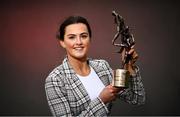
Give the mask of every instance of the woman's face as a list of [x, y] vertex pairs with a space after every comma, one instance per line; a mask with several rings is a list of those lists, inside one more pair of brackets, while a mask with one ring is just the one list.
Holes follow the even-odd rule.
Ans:
[[68, 25], [65, 29], [64, 41], [60, 41], [60, 45], [61, 44], [64, 49], [65, 47], [68, 57], [69, 58], [73, 58], [83, 60], [81, 59], [85, 59], [87, 58], [87, 54], [90, 42], [90, 38], [87, 27], [85, 24], [81, 23], [78, 23], [74, 24]]

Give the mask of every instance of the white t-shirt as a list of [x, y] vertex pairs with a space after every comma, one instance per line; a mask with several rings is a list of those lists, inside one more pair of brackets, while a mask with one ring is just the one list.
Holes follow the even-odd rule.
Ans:
[[96, 73], [92, 67], [90, 67], [90, 71], [91, 70], [89, 75], [87, 76], [81, 76], [77, 74], [75, 75], [77, 75], [84, 86], [89, 95], [90, 99], [93, 100], [98, 97], [100, 93], [103, 89], [105, 87], [104, 85]]

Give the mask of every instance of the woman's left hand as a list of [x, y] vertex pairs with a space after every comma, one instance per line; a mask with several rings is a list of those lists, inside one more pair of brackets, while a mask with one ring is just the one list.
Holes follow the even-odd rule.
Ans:
[[130, 56], [130, 58], [128, 62], [124, 64], [124, 69], [128, 70], [130, 73], [130, 74], [134, 74], [135, 72], [135, 68], [134, 68], [136, 60], [137, 62], [138, 56], [138, 55], [134, 48], [131, 48], [128, 52], [125, 48], [124, 48], [122, 52], [122, 61], [125, 62], [125, 52], [127, 51], [127, 56]]

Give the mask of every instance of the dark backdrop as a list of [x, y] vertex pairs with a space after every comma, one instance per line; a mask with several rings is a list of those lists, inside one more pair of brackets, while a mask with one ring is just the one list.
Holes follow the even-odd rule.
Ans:
[[59, 65], [65, 56], [64, 50], [60, 47], [55, 37], [58, 26], [64, 18], [70, 15], [82, 15], [88, 19], [93, 30], [93, 34], [89, 56], [93, 58], [102, 58], [107, 60], [113, 69], [120, 67], [120, 59], [118, 54], [114, 53], [114, 52], [119, 49], [111, 45], [111, 41], [116, 31], [111, 11], [115, 10], [123, 16], [127, 25], [133, 29], [132, 32], [136, 41], [136, 49], [139, 53], [140, 58], [137, 64], [140, 66], [144, 85], [146, 90], [146, 104], [142, 106], [133, 106], [118, 100], [117, 100], [112, 109], [112, 115], [180, 115], [179, 107], [180, 101], [178, 98], [180, 97], [180, 78], [179, 63], [180, 57], [178, 48], [179, 42], [180, 25], [179, 23], [180, 17], [179, 2], [174, 0], [164, 1], [155, 1], [149, 0], [145, 1], [121, 0], [56, 0], [21, 0], [1, 0], [0, 5], [0, 75], [0, 115], [51, 115], [46, 99], [44, 87], [44, 83], [45, 79], [52, 69]]

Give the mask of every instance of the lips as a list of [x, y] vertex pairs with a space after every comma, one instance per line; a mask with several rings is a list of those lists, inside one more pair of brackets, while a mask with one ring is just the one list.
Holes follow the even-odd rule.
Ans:
[[76, 47], [73, 49], [77, 50], [81, 50], [85, 47]]

